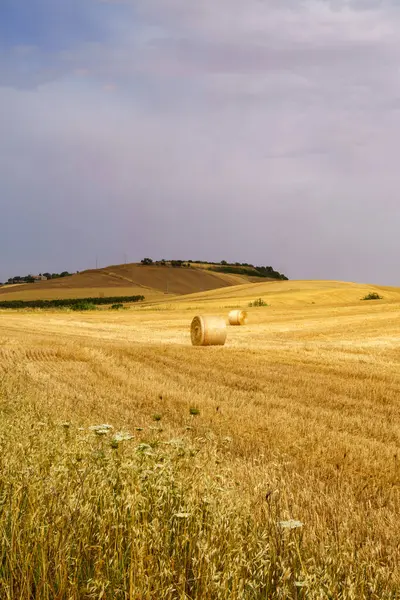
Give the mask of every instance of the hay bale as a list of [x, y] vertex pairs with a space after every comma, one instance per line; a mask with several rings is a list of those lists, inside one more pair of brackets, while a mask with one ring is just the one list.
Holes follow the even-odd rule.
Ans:
[[191, 337], [192, 345], [199, 346], [224, 345], [226, 340], [227, 334], [226, 324], [223, 318], [215, 316], [197, 316], [192, 320], [191, 327]]
[[247, 312], [242, 310], [231, 310], [228, 316], [229, 324], [233, 326], [240, 325], [245, 325], [247, 321]]

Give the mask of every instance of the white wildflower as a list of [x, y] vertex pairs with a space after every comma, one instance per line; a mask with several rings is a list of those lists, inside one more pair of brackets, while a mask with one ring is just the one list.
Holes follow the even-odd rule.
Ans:
[[117, 442], [128, 441], [132, 439], [133, 439], [133, 435], [127, 432], [121, 432], [117, 432], [116, 433], [113, 438], [113, 441]]
[[295, 529], [303, 527], [303, 523], [302, 522], [297, 520], [290, 519], [286, 521], [282, 521], [278, 522], [278, 524], [281, 528], [288, 529]]
[[111, 425], [107, 424], [101, 424], [99, 425], [94, 425], [89, 427], [89, 430], [94, 432], [99, 435], [104, 435], [108, 433], [113, 428]]
[[109, 430], [105, 429], [98, 429], [94, 430], [94, 433], [99, 436], [107, 435], [109, 432]]

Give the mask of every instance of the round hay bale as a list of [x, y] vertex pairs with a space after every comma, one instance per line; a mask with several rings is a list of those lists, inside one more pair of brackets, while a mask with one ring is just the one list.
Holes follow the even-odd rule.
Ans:
[[247, 321], [247, 312], [242, 310], [231, 310], [228, 316], [229, 324], [233, 326], [240, 325], [245, 325]]
[[193, 346], [201, 346], [224, 345], [226, 340], [227, 334], [226, 324], [223, 318], [215, 316], [197, 316], [193, 318], [191, 325], [191, 340]]

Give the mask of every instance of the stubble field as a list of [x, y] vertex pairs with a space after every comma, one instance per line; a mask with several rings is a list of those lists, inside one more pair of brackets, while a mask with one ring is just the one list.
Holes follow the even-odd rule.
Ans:
[[[189, 326], [194, 314], [227, 314], [230, 306], [245, 306], [265, 290], [253, 287], [227, 288], [156, 306], [138, 307], [116, 313], [102, 309], [86, 315], [63, 311], [0, 311], [0, 598], [11, 599], [250, 599], [400, 598], [400, 404], [399, 290], [385, 290], [386, 301], [360, 302], [361, 288], [349, 284], [331, 285], [282, 282], [269, 295], [271, 306], [249, 309], [249, 326], [229, 328], [225, 347], [195, 348], [190, 345]], [[90, 426], [111, 425], [96, 432]]]

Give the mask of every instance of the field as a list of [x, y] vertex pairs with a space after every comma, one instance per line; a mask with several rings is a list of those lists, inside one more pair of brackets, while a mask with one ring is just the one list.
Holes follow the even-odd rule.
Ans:
[[133, 263], [129, 264], [115, 265], [100, 269], [88, 270], [66, 277], [49, 280], [32, 284], [8, 285], [0, 287], [0, 300], [30, 300], [37, 299], [74, 298], [103, 295], [109, 296], [128, 295], [144, 295], [147, 300], [151, 301], [161, 299], [166, 294], [170, 295], [187, 294], [215, 289], [233, 285], [242, 284], [252, 278], [240, 275], [209, 272], [207, 266], [194, 265], [189, 268], [175, 268], [168, 266], [147, 266]]
[[[32, 287], [37, 284], [23, 284], [8, 291], [0, 292], [0, 302], [18, 300], [27, 301], [44, 299], [48, 300], [73, 298], [106, 297], [110, 295], [115, 297], [122, 296], [145, 295], [146, 302], [162, 301], [166, 295], [156, 290], [146, 290], [139, 286], [107, 287], [108, 286], [94, 288], [90, 287], [66, 288], [48, 288], [41, 290]], [[6, 286], [5, 291], [10, 286]]]
[[[54, 599], [235, 599], [400, 599], [400, 343], [400, 289], [333, 282], [284, 282], [239, 285], [114, 312], [103, 310], [82, 314], [65, 311], [0, 311], [0, 598], [9, 600]], [[190, 345], [189, 324], [196, 313], [226, 316], [230, 307], [242, 307], [261, 296], [268, 306], [249, 309], [249, 325], [229, 328], [225, 347], [194, 348]], [[384, 300], [360, 301], [369, 291], [379, 291]]]

